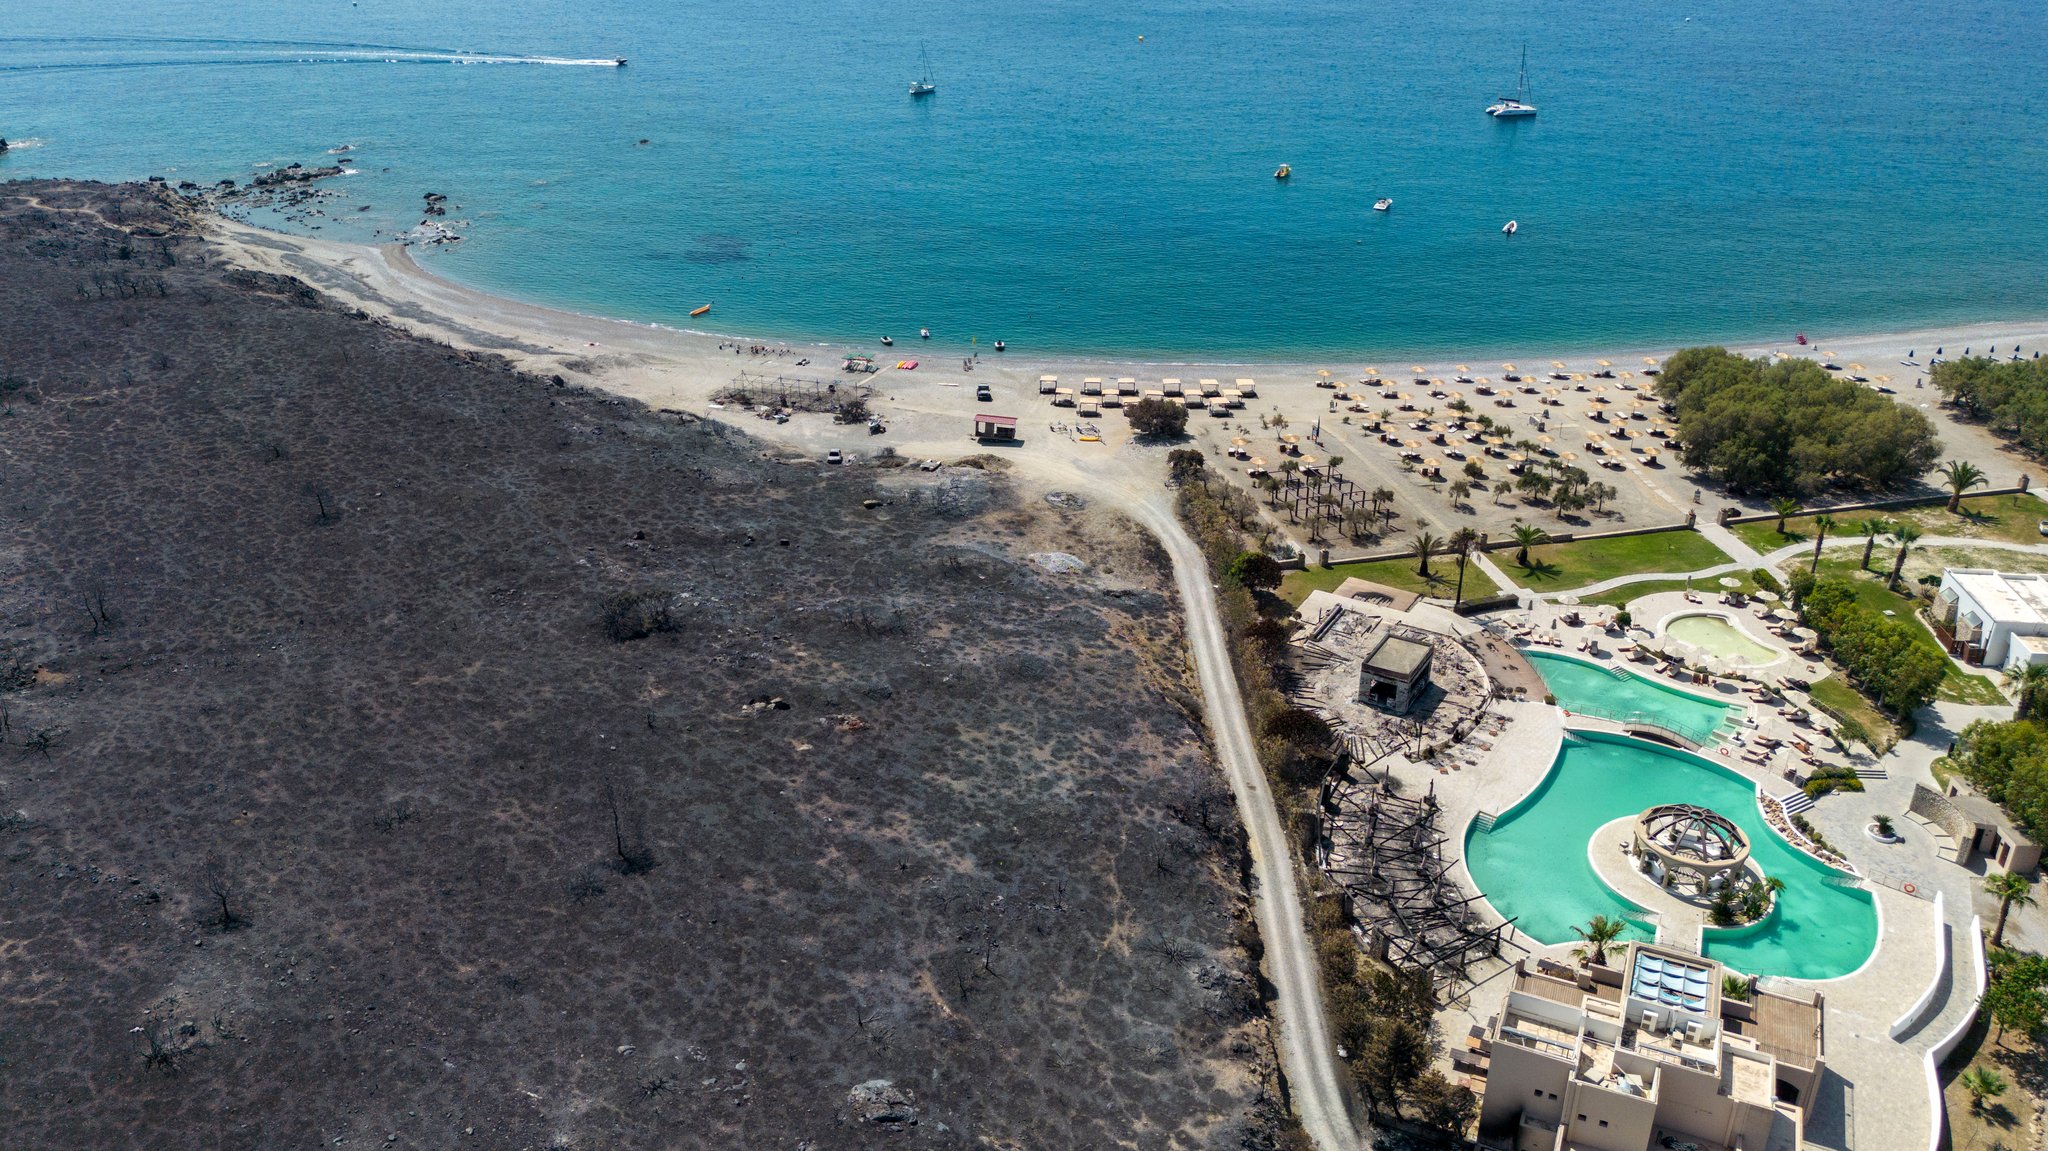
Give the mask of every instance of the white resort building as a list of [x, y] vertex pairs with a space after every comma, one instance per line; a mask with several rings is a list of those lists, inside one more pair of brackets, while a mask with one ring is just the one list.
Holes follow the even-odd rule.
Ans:
[[2009, 574], [1986, 569], [1946, 569], [1932, 612], [1937, 632], [1950, 654], [1971, 664], [2002, 668], [2048, 662], [2048, 577], [2035, 574]]
[[1485, 1067], [1479, 1129], [1481, 1146], [1516, 1151], [1650, 1151], [1661, 1148], [1691, 1148], [1700, 1151], [1796, 1151], [1804, 1136], [1804, 1110], [1823, 1074], [1823, 1003], [1753, 990], [1749, 1001], [1722, 1000], [1722, 965], [1683, 951], [1638, 942], [1628, 946], [1620, 967], [1593, 966], [1574, 970], [1546, 962], [1538, 973], [1521, 969], [1502, 1009], [1472, 1043]]

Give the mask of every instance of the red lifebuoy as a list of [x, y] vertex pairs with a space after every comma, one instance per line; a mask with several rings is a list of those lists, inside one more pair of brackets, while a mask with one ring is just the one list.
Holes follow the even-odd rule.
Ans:
[[1729, 757], [1729, 750], [1725, 747], [1719, 749], [1719, 754], [1725, 757]]
[[1912, 883], [1909, 882], [1904, 884], [1902, 890], [1909, 895], [1913, 895], [1917, 893], [1917, 887]]

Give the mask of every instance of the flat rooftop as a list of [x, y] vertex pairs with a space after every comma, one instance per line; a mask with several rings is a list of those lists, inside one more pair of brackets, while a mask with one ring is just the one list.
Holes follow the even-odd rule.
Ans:
[[1946, 576], [1996, 622], [2008, 624], [2028, 624], [2048, 626], [2048, 578], [2031, 574], [2010, 574], [1987, 569], [1950, 569]]
[[1364, 665], [1367, 670], [1394, 678], [1410, 679], [1428, 663], [1433, 649], [1427, 644], [1389, 634], [1382, 639], [1367, 658]]
[[1822, 1043], [1822, 1010], [1813, 1003], [1759, 991], [1753, 997], [1751, 1006], [1756, 1016], [1755, 1022], [1725, 1019], [1725, 1028], [1729, 1033], [1748, 1037], [1755, 1042], [1760, 1050], [1791, 1066], [1812, 1068], [1820, 1056]]

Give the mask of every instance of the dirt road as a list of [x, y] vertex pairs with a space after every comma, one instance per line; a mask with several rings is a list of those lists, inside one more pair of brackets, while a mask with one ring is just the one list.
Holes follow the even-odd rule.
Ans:
[[1206, 715], [1218, 758], [1232, 786], [1250, 841], [1256, 878], [1255, 906], [1269, 977], [1275, 986], [1278, 1040], [1294, 1109], [1305, 1129], [1323, 1151], [1349, 1151], [1362, 1145], [1362, 1136], [1352, 1114], [1346, 1073], [1331, 1046], [1314, 954], [1306, 932], [1288, 841], [1257, 759], [1204, 559], [1162, 495], [1131, 500], [1127, 509], [1160, 539], [1171, 557], [1204, 696]]

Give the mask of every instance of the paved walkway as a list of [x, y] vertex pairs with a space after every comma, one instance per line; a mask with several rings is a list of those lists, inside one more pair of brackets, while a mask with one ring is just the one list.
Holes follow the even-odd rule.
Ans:
[[1722, 524], [1703, 517], [1696, 525], [1700, 534], [1718, 547], [1735, 561], [1737, 565], [1747, 569], [1763, 565], [1764, 557]]

